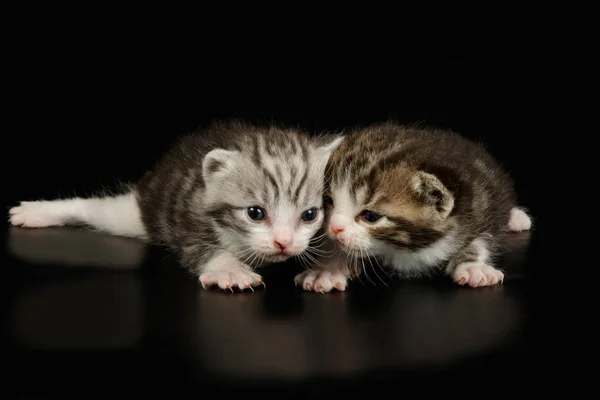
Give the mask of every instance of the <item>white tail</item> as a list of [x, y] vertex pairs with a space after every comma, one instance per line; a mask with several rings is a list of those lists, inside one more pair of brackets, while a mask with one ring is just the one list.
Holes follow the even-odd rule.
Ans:
[[79, 224], [84, 224], [105, 232], [115, 235], [142, 238], [146, 238], [146, 231], [142, 223], [140, 211], [134, 191], [119, 195], [103, 197], [59, 199], [47, 201], [39, 201], [21, 202], [19, 206], [14, 207], [9, 211], [11, 224], [28, 228], [38, 228]]

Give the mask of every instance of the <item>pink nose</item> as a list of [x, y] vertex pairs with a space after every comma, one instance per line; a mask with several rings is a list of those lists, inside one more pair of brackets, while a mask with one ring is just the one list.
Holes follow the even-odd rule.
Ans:
[[335, 227], [332, 226], [331, 229], [334, 235], [336, 235], [342, 232], [343, 232], [344, 229], [343, 228]]
[[289, 228], [279, 227], [274, 230], [273, 235], [273, 239], [275, 246], [281, 248], [279, 249], [284, 250], [292, 244], [293, 240], [293, 232]]
[[282, 243], [276, 240], [274, 242], [276, 246], [280, 248], [282, 251], [286, 249], [285, 248], [289, 245], [288, 244]]
[[344, 231], [345, 227], [347, 226], [348, 222], [347, 218], [340, 214], [334, 214], [331, 219], [330, 222], [330, 228], [334, 235], [336, 235]]

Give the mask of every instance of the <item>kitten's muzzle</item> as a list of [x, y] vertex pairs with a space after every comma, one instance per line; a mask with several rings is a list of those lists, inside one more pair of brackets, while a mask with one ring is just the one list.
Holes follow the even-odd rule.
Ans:
[[342, 241], [342, 236], [345, 230], [349, 223], [348, 218], [341, 214], [334, 214], [329, 222], [329, 231], [332, 236], [339, 241]]
[[276, 240], [274, 242], [276, 248], [279, 248], [281, 251], [281, 253], [285, 253], [286, 247], [290, 244], [288, 243], [282, 243]]
[[283, 253], [288, 247], [292, 245], [293, 241], [293, 231], [289, 227], [285, 226], [280, 226], [273, 229], [273, 240], [275, 248], [279, 249]]
[[349, 219], [345, 216], [339, 213], [335, 213], [331, 218], [329, 222], [329, 225], [330, 229], [334, 235], [336, 235], [344, 231], [344, 230], [348, 225], [350, 223]]

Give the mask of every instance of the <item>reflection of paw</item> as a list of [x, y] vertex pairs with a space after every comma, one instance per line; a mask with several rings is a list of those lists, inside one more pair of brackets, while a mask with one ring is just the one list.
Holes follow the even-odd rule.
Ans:
[[530, 229], [532, 224], [531, 218], [522, 210], [516, 207], [511, 209], [510, 218], [508, 224], [509, 230], [512, 232], [518, 232], [525, 231]]
[[29, 202], [21, 202], [19, 206], [14, 207], [9, 210], [10, 217], [9, 218], [11, 224], [15, 226], [21, 226], [27, 228], [40, 228], [61, 225], [63, 224], [63, 217], [58, 211], [56, 205], [48, 201], [33, 201]]
[[344, 291], [347, 286], [347, 274], [344, 274], [341, 270], [327, 271], [317, 271], [307, 270], [297, 275], [294, 279], [296, 286], [300, 285], [304, 290], [309, 291], [314, 290], [323, 293], [329, 292], [334, 288], [340, 291]]
[[486, 264], [478, 262], [470, 262], [464, 263], [458, 265], [453, 275], [454, 281], [460, 285], [464, 285], [467, 284], [472, 287], [476, 287], [491, 286], [503, 282], [504, 274], [500, 271]]

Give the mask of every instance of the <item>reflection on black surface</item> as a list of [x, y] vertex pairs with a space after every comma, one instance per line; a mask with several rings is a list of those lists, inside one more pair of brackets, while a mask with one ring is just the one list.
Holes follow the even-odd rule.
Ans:
[[[523, 344], [527, 308], [519, 294], [528, 277], [522, 268], [529, 235], [512, 236], [511, 252], [503, 262], [508, 276], [503, 286], [475, 289], [455, 286], [448, 280], [396, 282], [389, 288], [352, 283], [347, 292], [324, 295], [304, 292], [294, 287], [293, 278], [297, 267], [287, 264], [271, 266], [264, 273], [267, 289], [253, 293], [236, 294], [203, 290], [192, 277], [171, 261], [146, 255], [146, 246], [133, 240], [67, 229], [25, 230], [13, 228], [8, 236], [9, 262], [14, 275], [5, 328], [8, 346], [15, 349], [40, 350], [39, 358], [67, 350], [90, 355], [113, 350], [126, 350], [139, 354], [141, 360], [166, 355], [190, 367], [188, 375], [200, 380], [201, 371], [227, 378], [282, 378], [295, 380], [315, 376], [340, 376], [389, 368], [448, 367], [474, 355], [498, 352]], [[69, 265], [68, 273], [46, 274], [43, 269], [56, 269], [55, 265]], [[154, 263], [158, 268], [145, 268]]]
[[[390, 367], [443, 365], [502, 345], [519, 331], [522, 311], [518, 302], [506, 294], [503, 287], [476, 290], [434, 287], [425, 283], [409, 283], [392, 288], [389, 293], [364, 290], [331, 295], [297, 294], [302, 297], [302, 316], [291, 320], [265, 318], [260, 294], [240, 296], [223, 296], [217, 293], [199, 292], [196, 345], [197, 356], [203, 360], [206, 368], [222, 374], [242, 376], [278, 376], [288, 378], [300, 378], [315, 374], [336, 375]], [[387, 297], [385, 306], [371, 315], [353, 312], [357, 301], [369, 303], [371, 296]]]
[[98, 276], [76, 279], [70, 279], [36, 285], [23, 290], [16, 296], [9, 321], [10, 335], [17, 344], [34, 350], [55, 351], [95, 351], [134, 348], [140, 344], [144, 333], [144, 313], [141, 282], [134, 276], [121, 276], [116, 279], [106, 276]]
[[70, 228], [25, 229], [12, 227], [9, 232], [7, 242], [9, 253], [18, 259], [28, 262], [83, 267], [99, 267], [103, 269], [136, 269], [140, 268], [147, 250], [147, 246], [143, 242], [133, 239], [118, 237], [82, 229]]

